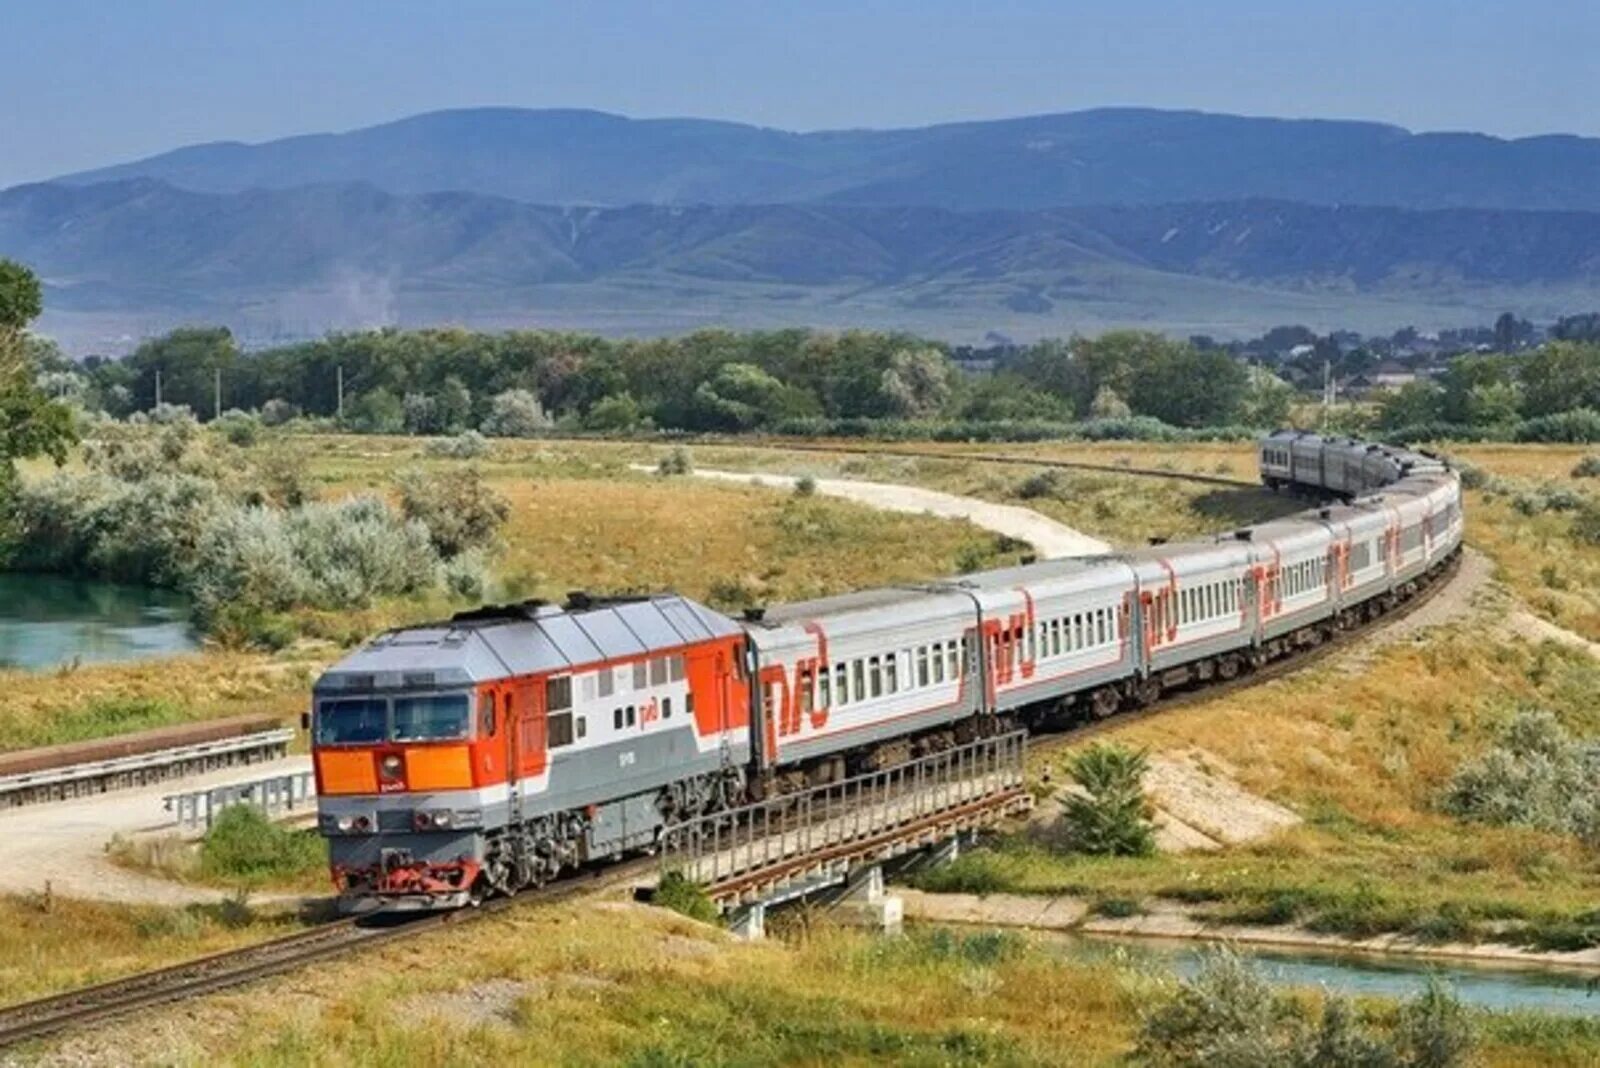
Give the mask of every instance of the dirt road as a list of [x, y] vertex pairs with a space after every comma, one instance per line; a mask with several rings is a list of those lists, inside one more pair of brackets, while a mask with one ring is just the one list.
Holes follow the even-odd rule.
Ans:
[[[815, 479], [815, 492], [882, 510], [967, 520], [980, 527], [1029, 543], [1044, 558], [1092, 555], [1109, 551], [1110, 545], [1024, 507], [998, 504], [906, 485], [839, 479]], [[697, 477], [792, 490], [800, 480], [797, 476], [701, 469], [692, 472]], [[646, 465], [632, 465], [635, 470], [649, 472], [655, 469]]]

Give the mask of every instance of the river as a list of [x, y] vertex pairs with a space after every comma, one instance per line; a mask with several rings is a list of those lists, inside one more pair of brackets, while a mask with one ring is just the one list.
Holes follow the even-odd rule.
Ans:
[[0, 668], [42, 669], [75, 663], [127, 661], [175, 654], [196, 649], [199, 643], [188, 622], [188, 609], [184, 598], [169, 591], [71, 579], [58, 576], [0, 573]]
[[[1593, 976], [1574, 971], [1470, 964], [1444, 959], [1250, 946], [1241, 948], [1269, 984], [1297, 987], [1321, 987], [1340, 994], [1404, 999], [1422, 990], [1431, 974], [1447, 982], [1464, 1004], [1491, 1010], [1528, 1010], [1569, 1015], [1600, 1016], [1600, 993]], [[1118, 939], [1053, 933], [1047, 937], [1063, 956], [1077, 960], [1119, 960], [1133, 964], [1168, 968], [1182, 976], [1194, 976], [1201, 966], [1206, 945], [1189, 941], [1146, 939]]]

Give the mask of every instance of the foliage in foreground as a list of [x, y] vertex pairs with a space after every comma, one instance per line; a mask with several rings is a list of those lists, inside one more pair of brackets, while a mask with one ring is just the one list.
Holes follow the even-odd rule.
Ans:
[[252, 805], [235, 805], [224, 809], [217, 817], [200, 844], [200, 873], [212, 879], [249, 885], [292, 880], [323, 869], [327, 864], [323, 841], [313, 833], [287, 828], [273, 822]]
[[1317, 1015], [1302, 1001], [1276, 994], [1247, 960], [1226, 948], [1209, 952], [1197, 977], [1180, 982], [1170, 995], [1143, 1013], [1135, 1059], [1154, 1068], [1254, 1068], [1271, 1065], [1287, 1068], [1449, 1068], [1466, 1063], [1474, 1043], [1466, 1012], [1450, 990], [1436, 979], [1399, 1009], [1392, 1027], [1383, 1032], [1364, 1024], [1357, 1009], [1345, 998], [1326, 996]]
[[1068, 756], [1068, 771], [1083, 792], [1069, 792], [1062, 798], [1064, 842], [1074, 851], [1097, 855], [1132, 856], [1150, 855], [1156, 847], [1148, 803], [1141, 784], [1148, 767], [1147, 754], [1116, 745], [1096, 743]]

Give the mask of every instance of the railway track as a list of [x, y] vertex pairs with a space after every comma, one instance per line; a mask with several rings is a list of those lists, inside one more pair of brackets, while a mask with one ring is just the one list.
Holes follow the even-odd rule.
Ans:
[[1040, 467], [1181, 481], [1232, 488], [1262, 489], [1261, 481], [1156, 468], [1127, 466], [989, 452], [946, 452], [896, 447], [892, 445], [871, 448], [812, 442], [796, 443], [762, 440], [755, 443], [730, 441], [709, 441], [704, 443], [777, 451], [804, 452], [824, 454], [882, 456], [962, 462], [982, 462], [1002, 465]]
[[546, 904], [613, 887], [654, 869], [653, 858], [639, 859], [582, 873], [509, 898], [494, 899], [475, 909], [420, 914], [378, 924], [357, 917], [333, 921], [283, 937], [7, 1007], [0, 1008], [0, 1050], [150, 1008], [234, 988], [330, 958], [381, 946], [446, 927], [469, 923], [532, 903]]

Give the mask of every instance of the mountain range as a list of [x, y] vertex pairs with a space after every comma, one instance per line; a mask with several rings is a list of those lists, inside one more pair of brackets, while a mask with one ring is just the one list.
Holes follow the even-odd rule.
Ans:
[[1414, 134], [1388, 125], [1113, 109], [902, 130], [796, 133], [708, 120], [636, 120], [595, 112], [491, 108], [433, 113], [348, 133], [301, 136], [258, 145], [208, 144], [0, 192], [0, 253], [32, 264], [47, 282], [48, 328], [75, 349], [113, 349], [183, 320], [226, 321], [255, 343], [356, 326], [452, 321], [485, 326], [540, 325], [656, 333], [707, 324], [905, 327], [964, 341], [999, 332], [1020, 338], [1128, 323], [1231, 335], [1286, 321], [1369, 329], [1485, 322], [1506, 308], [1541, 318], [1594, 306], [1600, 293], [1600, 140], [1560, 136], [1507, 141], [1473, 134]]

